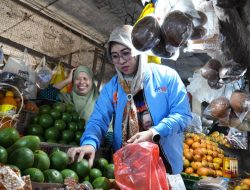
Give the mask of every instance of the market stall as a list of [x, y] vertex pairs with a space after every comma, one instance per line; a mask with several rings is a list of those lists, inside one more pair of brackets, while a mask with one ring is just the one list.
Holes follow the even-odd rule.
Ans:
[[[248, 161], [250, 157], [250, 106], [248, 65], [250, 60], [249, 45], [250, 36], [247, 16], [250, 3], [243, 0], [238, 2], [226, 0], [206, 1], [183, 0], [133, 1], [126, 3], [122, 1], [103, 1], [87, 2], [80, 0], [73, 3], [67, 0], [42, 2], [25, 0], [11, 1], [4, 0], [0, 4], [2, 10], [0, 24], [4, 28], [0, 28], [0, 190], [29, 189], [125, 189], [164, 189], [183, 190], [218, 189], [241, 190], [250, 189], [250, 166]], [[38, 98], [37, 94], [50, 86], [64, 81], [70, 74], [72, 68], [82, 65], [89, 67], [93, 73], [93, 82], [99, 90], [115, 73], [115, 69], [106, 58], [105, 47], [109, 33], [115, 26], [126, 23], [133, 25], [132, 40], [134, 47], [147, 55], [147, 61], [169, 66], [177, 70], [189, 94], [192, 117], [192, 121], [183, 132], [183, 171], [177, 175], [166, 174], [166, 167], [161, 159], [159, 146], [154, 143], [143, 143], [127, 145], [114, 153], [112, 149], [112, 140], [107, 135], [96, 155], [93, 167], [89, 166], [87, 157], [80, 161], [70, 159], [67, 152], [70, 148], [79, 146], [87, 121], [79, 116], [76, 109], [71, 103], [55, 100]], [[68, 84], [59, 91], [65, 93], [72, 92], [72, 84]], [[159, 89], [160, 93], [167, 89]], [[114, 94], [114, 100], [118, 96]]]

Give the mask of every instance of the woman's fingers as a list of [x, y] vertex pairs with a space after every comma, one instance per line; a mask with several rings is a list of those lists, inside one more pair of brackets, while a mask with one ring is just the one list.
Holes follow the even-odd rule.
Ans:
[[138, 137], [138, 133], [133, 136], [128, 140], [127, 139], [127, 143], [133, 143]]

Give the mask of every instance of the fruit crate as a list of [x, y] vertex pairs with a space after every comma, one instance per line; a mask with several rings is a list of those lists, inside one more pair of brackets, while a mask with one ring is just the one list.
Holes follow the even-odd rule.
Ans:
[[182, 173], [181, 175], [184, 182], [185, 186], [187, 190], [197, 190], [197, 182], [202, 178], [200, 177], [194, 176], [187, 174]]

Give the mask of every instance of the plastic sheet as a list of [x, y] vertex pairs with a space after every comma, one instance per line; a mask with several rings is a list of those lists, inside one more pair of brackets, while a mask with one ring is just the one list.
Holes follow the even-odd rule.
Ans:
[[136, 144], [129, 144], [117, 151], [113, 156], [114, 160], [115, 171], [115, 176], [116, 182], [121, 190], [168, 190], [169, 188], [165, 167], [162, 160], [159, 156], [159, 150], [158, 145], [148, 142], [143, 142]]

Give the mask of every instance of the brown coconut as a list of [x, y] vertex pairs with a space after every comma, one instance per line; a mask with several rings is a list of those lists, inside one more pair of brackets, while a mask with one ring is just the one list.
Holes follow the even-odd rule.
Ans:
[[132, 42], [135, 48], [140, 51], [145, 51], [149, 50], [159, 43], [160, 41], [160, 37], [161, 31], [160, 26], [156, 18], [152, 16], [146, 16], [137, 22], [133, 28], [131, 36], [132, 40]]
[[195, 27], [193, 30], [192, 34], [190, 38], [191, 40], [195, 40], [203, 38], [206, 34], [207, 33], [207, 29], [202, 26], [198, 26], [200, 27]]
[[173, 46], [175, 47], [179, 47], [186, 43], [189, 38], [190, 40], [191, 35], [193, 31], [193, 27], [192, 19], [184, 13], [180, 11], [176, 10], [171, 12], [165, 17], [163, 22], [161, 26], [161, 29], [163, 37], [166, 43], [168, 43]]
[[204, 65], [207, 67], [214, 70], [219, 72], [219, 69], [222, 68], [222, 64], [220, 63], [221, 62], [216, 59], [211, 59]]
[[228, 116], [229, 116], [230, 112], [230, 104], [229, 100], [225, 97], [221, 97], [214, 99], [210, 104], [211, 114], [213, 117], [218, 118], [224, 118]]
[[233, 92], [230, 98], [230, 104], [231, 106], [234, 111], [234, 112], [239, 113], [246, 112], [248, 108], [246, 104], [247, 99], [248, 101], [248, 96], [246, 92], [239, 90], [237, 90]]

